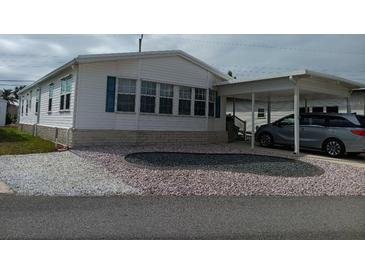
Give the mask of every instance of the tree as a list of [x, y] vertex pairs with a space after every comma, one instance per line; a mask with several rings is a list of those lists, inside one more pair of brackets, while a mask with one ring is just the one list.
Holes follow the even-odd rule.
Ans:
[[2, 92], [2, 98], [7, 101], [8, 105], [13, 103], [16, 102], [17, 102], [17, 100], [14, 95], [13, 91], [10, 89], [6, 89], [4, 88]]
[[7, 89], [3, 89], [1, 93], [1, 97], [5, 100], [7, 101], [8, 105], [12, 104], [18, 101], [19, 97], [18, 93], [19, 93], [20, 89], [21, 90], [26, 86], [24, 85], [20, 86], [17, 86], [13, 89], [15, 90]]
[[23, 89], [26, 85], [22, 85], [20, 86], [16, 86], [13, 92], [14, 95], [17, 101], [19, 98], [19, 94], [18, 96], [19, 91]]

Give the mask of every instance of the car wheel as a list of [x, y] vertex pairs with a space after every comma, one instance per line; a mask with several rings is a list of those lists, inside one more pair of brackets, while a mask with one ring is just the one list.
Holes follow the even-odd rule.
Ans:
[[331, 157], [339, 157], [345, 154], [345, 147], [341, 141], [335, 139], [331, 139], [326, 142], [324, 146], [324, 149], [327, 155]]
[[273, 139], [271, 135], [267, 133], [262, 133], [259, 138], [259, 142], [262, 147], [271, 147], [273, 144]]

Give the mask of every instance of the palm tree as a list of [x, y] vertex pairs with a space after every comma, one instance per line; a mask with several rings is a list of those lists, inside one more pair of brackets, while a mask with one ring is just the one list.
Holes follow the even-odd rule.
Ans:
[[2, 94], [2, 98], [7, 101], [8, 105], [12, 104], [13, 103], [17, 102], [17, 100], [12, 90], [10, 89], [3, 89]]

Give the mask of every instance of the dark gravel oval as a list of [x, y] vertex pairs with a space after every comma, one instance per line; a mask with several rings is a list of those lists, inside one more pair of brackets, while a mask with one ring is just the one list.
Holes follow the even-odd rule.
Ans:
[[125, 160], [131, 163], [151, 168], [164, 169], [193, 169], [216, 170], [237, 172], [244, 173], [252, 173], [260, 175], [291, 177], [299, 177], [318, 176], [324, 173], [324, 170], [312, 164], [298, 160], [286, 158], [262, 155], [248, 154], [216, 154], [194, 153], [170, 152], [140, 152], [126, 155]]

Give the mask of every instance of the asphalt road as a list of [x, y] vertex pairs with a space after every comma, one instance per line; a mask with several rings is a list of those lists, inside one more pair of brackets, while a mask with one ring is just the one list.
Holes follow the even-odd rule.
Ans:
[[0, 239], [7, 239], [365, 239], [365, 197], [207, 197], [156, 197], [130, 196], [108, 197], [32, 197], [9, 195], [0, 195]]

